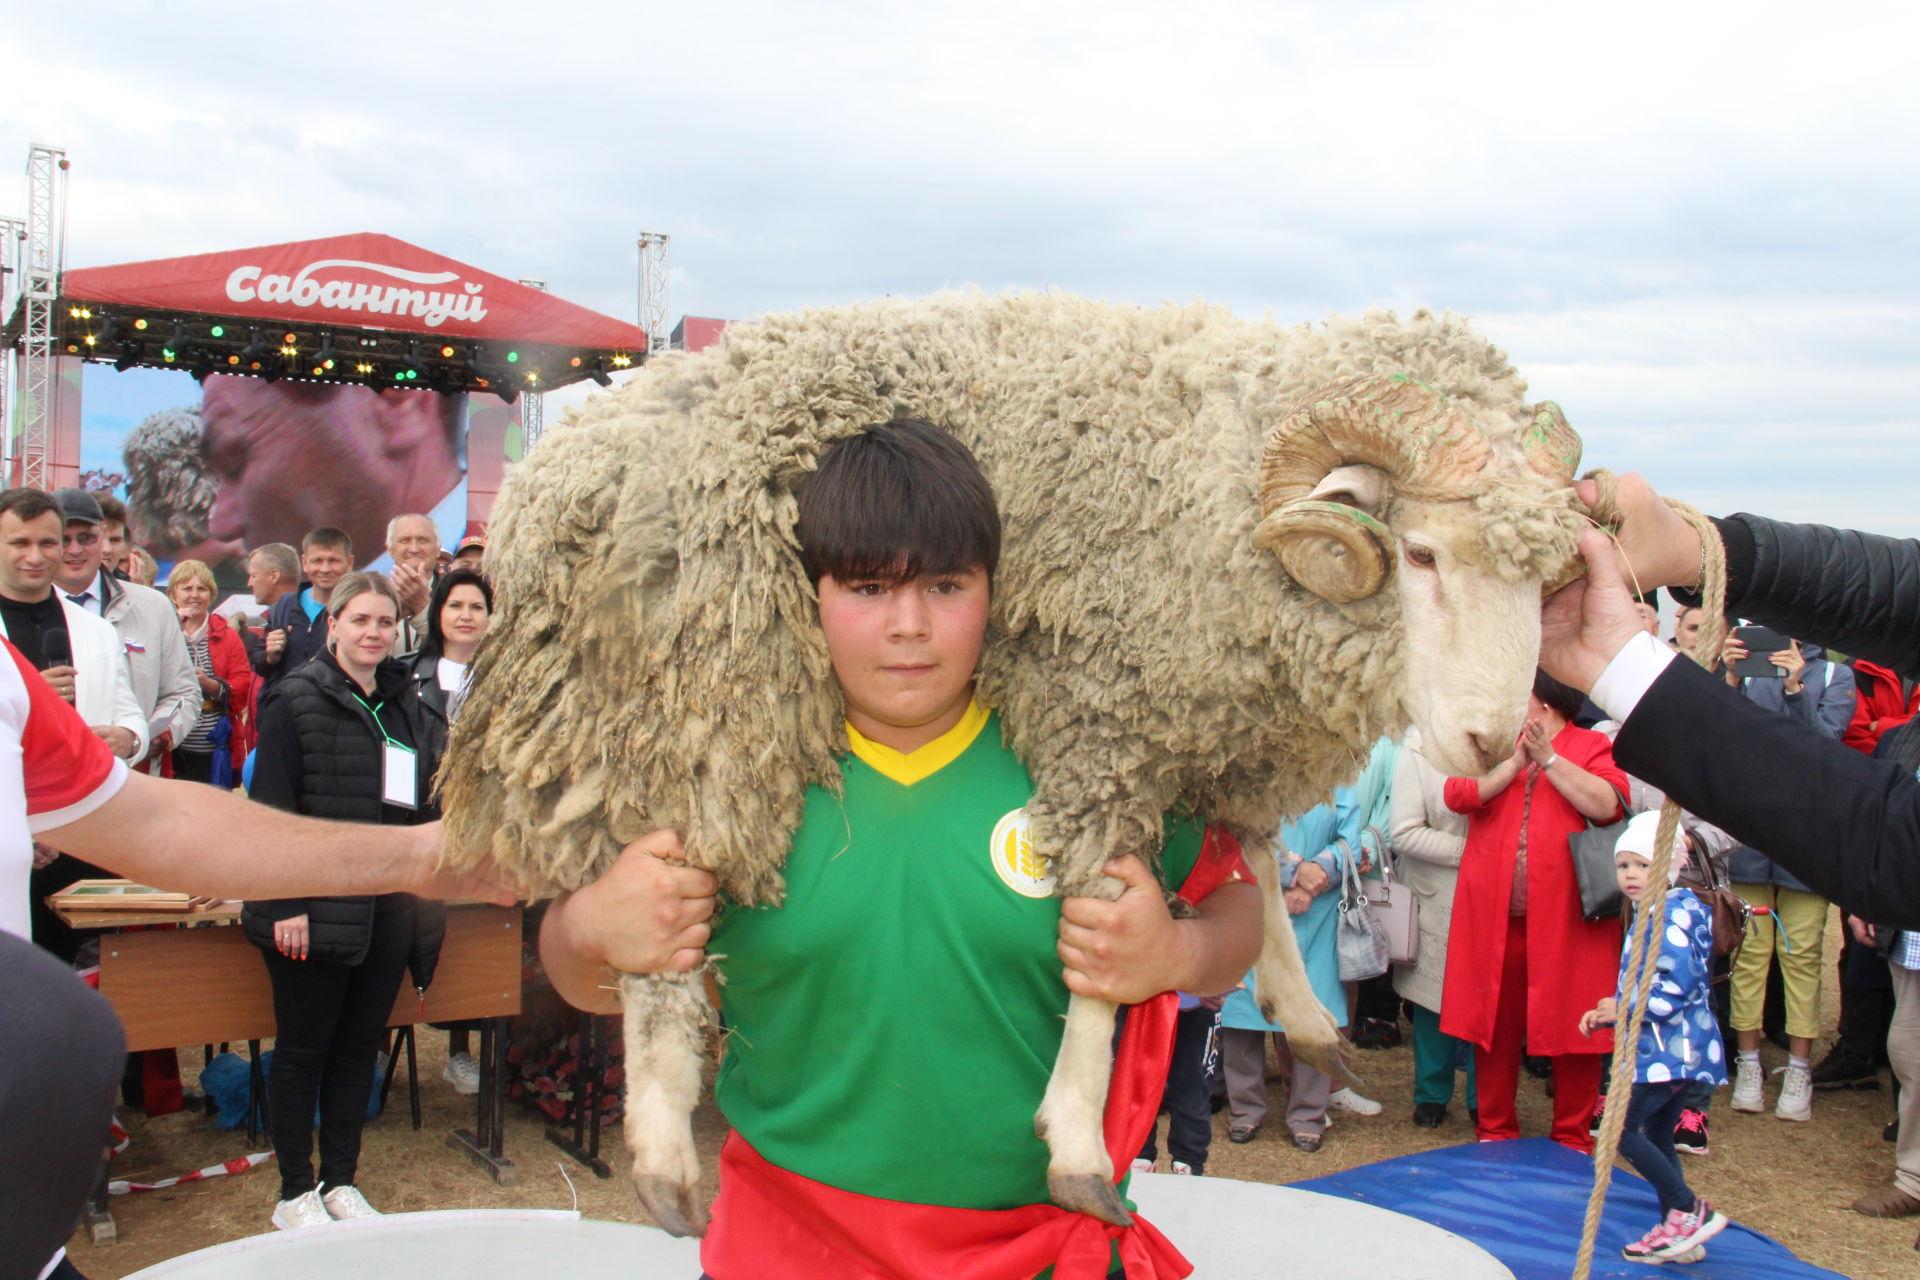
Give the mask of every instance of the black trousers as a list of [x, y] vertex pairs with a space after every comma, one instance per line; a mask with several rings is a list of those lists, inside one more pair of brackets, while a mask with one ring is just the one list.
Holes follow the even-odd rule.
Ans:
[[[1199, 1007], [1178, 1013], [1174, 1045], [1161, 1105], [1168, 1116], [1168, 1152], [1174, 1160], [1187, 1164], [1195, 1174], [1203, 1174], [1209, 1150], [1212, 1129], [1210, 1098], [1209, 1062], [1219, 1015], [1215, 1010]], [[1138, 1155], [1149, 1160], [1157, 1158], [1157, 1117]]]
[[174, 777], [178, 780], [211, 784], [212, 766], [214, 755], [210, 752], [194, 752], [179, 748], [172, 753]]
[[268, 1077], [269, 1120], [281, 1176], [282, 1199], [291, 1199], [315, 1188], [312, 1124], [317, 1101], [319, 1110], [319, 1182], [331, 1187], [353, 1184], [379, 1047], [406, 967], [411, 943], [413, 916], [411, 907], [383, 899], [374, 919], [371, 946], [360, 965], [312, 960], [292, 960], [274, 951], [263, 951], [272, 986], [276, 1020], [275, 1050]]

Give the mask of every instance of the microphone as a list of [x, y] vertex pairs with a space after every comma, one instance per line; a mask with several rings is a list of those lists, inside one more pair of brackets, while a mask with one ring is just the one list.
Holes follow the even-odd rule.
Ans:
[[40, 648], [43, 661], [42, 670], [55, 667], [72, 665], [72, 653], [69, 636], [64, 626], [43, 631], [40, 638]]

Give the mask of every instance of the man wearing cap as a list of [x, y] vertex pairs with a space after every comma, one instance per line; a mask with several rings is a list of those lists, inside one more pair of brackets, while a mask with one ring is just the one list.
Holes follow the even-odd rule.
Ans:
[[453, 557], [453, 567], [469, 568], [477, 571], [481, 570], [487, 543], [485, 533], [468, 535], [461, 539], [455, 549]]
[[192, 728], [201, 710], [202, 692], [175, 610], [166, 595], [151, 588], [114, 578], [102, 568], [107, 545], [103, 509], [94, 495], [76, 488], [63, 488], [53, 494], [64, 518], [62, 555], [55, 567], [55, 589], [74, 605], [112, 624], [124, 646], [133, 692], [149, 727], [150, 749], [140, 762], [151, 773], [162, 755]]

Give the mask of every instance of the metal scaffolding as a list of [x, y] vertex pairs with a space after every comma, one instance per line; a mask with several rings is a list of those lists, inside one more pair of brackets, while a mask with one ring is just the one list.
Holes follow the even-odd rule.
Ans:
[[668, 350], [670, 346], [670, 332], [668, 328], [668, 276], [670, 236], [666, 233], [643, 231], [638, 234], [639, 263], [638, 324], [648, 334], [648, 354]]
[[[538, 389], [522, 389], [519, 401], [522, 431], [522, 458], [530, 453], [543, 432], [543, 395]], [[522, 278], [517, 283], [530, 288], [546, 291], [546, 283], [541, 280]]]
[[19, 361], [19, 403], [21, 430], [18, 441], [22, 485], [49, 488], [49, 454], [57, 410], [58, 381], [54, 308], [64, 264], [66, 196], [69, 164], [63, 149], [35, 143], [27, 161], [28, 205], [20, 277], [25, 313]]
[[[18, 303], [21, 292], [21, 270], [26, 232], [25, 219], [0, 218], [0, 275], [0, 321], [11, 318]], [[10, 344], [0, 347], [0, 485], [6, 484], [11, 472], [11, 460], [13, 455], [12, 424], [9, 414], [17, 366], [14, 348]]]

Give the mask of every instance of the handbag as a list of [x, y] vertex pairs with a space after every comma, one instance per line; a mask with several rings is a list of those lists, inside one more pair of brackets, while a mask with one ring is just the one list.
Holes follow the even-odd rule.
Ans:
[[1623, 821], [1602, 826], [1589, 825], [1587, 829], [1569, 836], [1568, 842], [1579, 889], [1582, 918], [1590, 923], [1620, 916], [1623, 901], [1615, 868], [1615, 845], [1628, 823]]
[[1726, 880], [1714, 874], [1711, 864], [1702, 856], [1699, 861], [1706, 864], [1708, 877], [1704, 884], [1687, 886], [1708, 910], [1711, 917], [1713, 955], [1736, 956], [1745, 940], [1752, 910], [1747, 901], [1734, 893]]
[[1381, 870], [1380, 883], [1367, 889], [1366, 902], [1386, 936], [1389, 963], [1406, 964], [1417, 960], [1419, 947], [1418, 900], [1408, 885], [1394, 878], [1390, 841], [1376, 828], [1368, 826], [1362, 832], [1363, 848], [1370, 833], [1373, 838], [1377, 861]]
[[1368, 908], [1366, 895], [1359, 889], [1357, 869], [1351, 850], [1345, 840], [1339, 840], [1344, 862], [1336, 933], [1336, 948], [1340, 981], [1365, 981], [1384, 974], [1389, 966], [1386, 933]]

